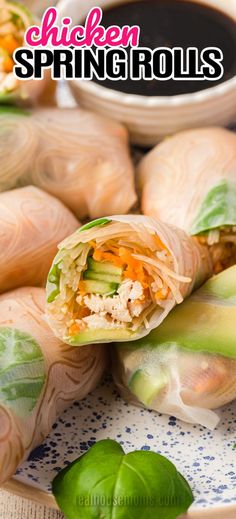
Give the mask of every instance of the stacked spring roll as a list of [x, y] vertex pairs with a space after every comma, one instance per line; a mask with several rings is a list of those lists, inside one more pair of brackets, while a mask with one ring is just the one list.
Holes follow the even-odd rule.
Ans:
[[162, 413], [170, 414], [190, 423], [197, 423], [212, 429], [216, 426], [219, 420], [217, 413], [212, 411], [236, 398], [236, 331], [235, 327], [236, 315], [236, 265], [210, 279], [197, 291], [179, 306], [174, 309], [158, 329], [154, 330], [146, 337], [141, 339], [135, 343], [117, 344], [114, 362], [114, 378], [124, 397], [129, 400]]
[[142, 192], [142, 209], [145, 214], [156, 217], [185, 229], [189, 234], [197, 236], [200, 242], [208, 244], [216, 273], [230, 266], [236, 262], [236, 137], [235, 133], [219, 128], [207, 128], [182, 132], [166, 140], [147, 154], [141, 162], [138, 170], [140, 187]]
[[48, 277], [47, 288], [47, 316], [49, 324], [56, 335], [65, 342], [75, 346], [89, 343], [134, 340], [146, 335], [163, 321], [173, 307], [190, 294], [192, 290], [211, 275], [211, 266], [207, 249], [181, 230], [145, 216], [137, 215], [115, 216], [94, 221], [82, 227], [59, 246], [59, 251], [55, 258]]
[[112, 212], [127, 213], [136, 201], [133, 166], [129, 155], [127, 131], [119, 124], [89, 112], [79, 109], [52, 109], [39, 109], [32, 112], [12, 111], [0, 109], [0, 167], [1, 173], [0, 190], [9, 189], [17, 185], [35, 185], [56, 197], [71, 209], [77, 217], [82, 218], [88, 216], [95, 218]]
[[16, 287], [27, 285], [45, 285], [47, 274], [54, 256], [56, 252], [58, 243], [69, 234], [78, 228], [79, 223], [69, 210], [58, 200], [37, 188], [30, 186], [29, 187], [21, 188], [0, 194], [0, 293]]
[[102, 375], [106, 365], [106, 353], [102, 346], [90, 346], [80, 349], [70, 348], [62, 344], [50, 331], [44, 319], [45, 290], [41, 288], [21, 288], [0, 296], [0, 468], [0, 484], [5, 481], [14, 474], [18, 466], [29, 454], [32, 449], [42, 442], [49, 432], [58, 415], [74, 401], [84, 398], [90, 391], [94, 389]]
[[21, 82], [14, 76], [13, 70], [14, 64], [13, 55], [15, 50], [24, 45], [24, 36], [26, 29], [35, 23], [34, 18], [29, 10], [23, 3], [9, 0], [0, 0], [0, 103], [24, 102], [35, 102], [40, 100], [46, 94], [45, 102], [49, 92], [51, 100], [53, 94], [51, 86], [52, 84], [48, 70], [42, 81], [36, 81], [32, 80]]

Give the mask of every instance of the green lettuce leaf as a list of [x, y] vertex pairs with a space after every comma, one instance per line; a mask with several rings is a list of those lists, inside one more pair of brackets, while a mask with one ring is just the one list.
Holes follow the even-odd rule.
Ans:
[[0, 328], [0, 402], [13, 411], [14, 413], [22, 418], [26, 418], [34, 408], [37, 403], [45, 382], [46, 376], [44, 362], [44, 358], [40, 347], [33, 337], [26, 333], [19, 330], [6, 327]]
[[220, 183], [212, 188], [206, 196], [194, 221], [190, 229], [190, 235], [196, 235], [225, 226], [236, 225], [236, 183], [230, 183], [226, 180], [222, 180]]

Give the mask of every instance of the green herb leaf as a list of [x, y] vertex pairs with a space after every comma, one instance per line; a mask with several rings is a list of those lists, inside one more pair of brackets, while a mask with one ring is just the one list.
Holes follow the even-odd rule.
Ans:
[[86, 224], [79, 228], [79, 232], [81, 232], [97, 226], [106, 225], [104, 224], [110, 223], [110, 219], [106, 218], [101, 218], [92, 221]]
[[162, 456], [150, 451], [136, 451], [125, 454], [121, 446], [113, 440], [102, 440], [94, 445], [87, 453], [67, 467], [54, 479], [52, 487], [54, 495], [59, 506], [68, 519], [155, 519], [174, 519], [187, 510], [193, 501], [193, 494], [188, 484], [172, 463]]

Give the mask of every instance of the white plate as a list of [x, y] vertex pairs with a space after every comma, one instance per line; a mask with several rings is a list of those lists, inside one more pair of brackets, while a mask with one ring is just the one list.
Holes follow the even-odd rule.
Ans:
[[236, 440], [235, 430], [236, 426], [235, 403], [222, 409], [222, 419], [218, 428], [213, 432], [199, 426], [188, 425], [172, 417], [161, 415], [125, 404], [119, 397], [112, 382], [108, 378], [94, 392], [81, 402], [75, 404], [60, 417], [46, 441], [32, 453], [29, 460], [22, 465], [13, 479], [7, 487], [19, 494], [33, 498], [45, 504], [56, 506], [52, 496], [50, 496], [52, 478], [66, 465], [81, 455], [96, 441], [106, 438], [114, 439], [121, 443], [126, 452], [136, 449], [143, 449], [156, 451], [167, 457], [172, 461], [188, 480], [194, 492], [195, 501], [190, 510], [190, 517], [199, 517], [221, 519], [236, 518], [236, 451], [234, 447]]

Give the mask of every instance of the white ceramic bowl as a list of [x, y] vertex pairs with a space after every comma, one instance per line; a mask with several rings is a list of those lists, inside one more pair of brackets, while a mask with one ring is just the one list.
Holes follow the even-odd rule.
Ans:
[[[132, 142], [142, 146], [152, 146], [165, 137], [178, 131], [189, 128], [213, 125], [227, 125], [236, 119], [236, 76], [231, 79], [215, 87], [191, 94], [165, 97], [161, 96], [149, 97], [122, 93], [99, 85], [91, 81], [77, 80], [70, 81], [70, 87], [75, 98], [81, 106], [111, 117], [125, 124], [129, 129]], [[127, 2], [127, 0], [73, 0], [61, 0], [58, 5], [60, 15], [71, 16], [74, 24], [80, 23], [85, 17], [91, 7], [95, 6], [107, 7], [115, 4]], [[236, 20], [236, 0], [198, 0], [198, 2], [217, 7], [232, 17]]]

